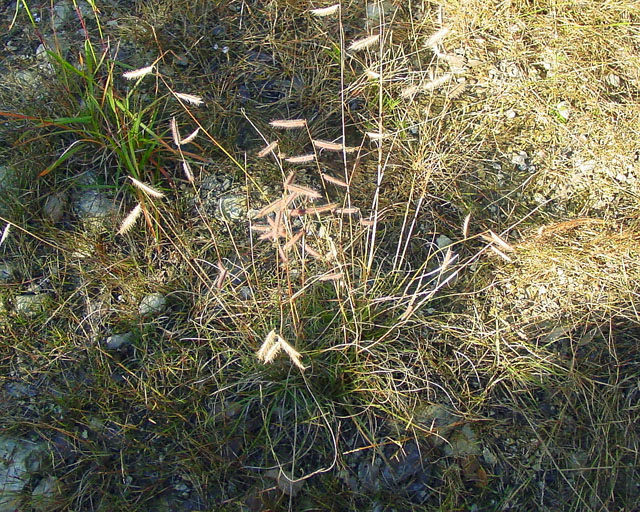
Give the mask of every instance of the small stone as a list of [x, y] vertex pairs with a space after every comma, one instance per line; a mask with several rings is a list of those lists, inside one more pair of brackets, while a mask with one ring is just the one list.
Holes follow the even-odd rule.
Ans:
[[620, 77], [616, 74], [615, 73], [611, 73], [607, 75], [606, 80], [607, 84], [611, 86], [611, 87], [618, 88], [620, 87], [621, 81]]
[[8, 262], [0, 262], [0, 283], [6, 283], [12, 281], [16, 275], [16, 271], [15, 266]]
[[387, 16], [391, 14], [393, 9], [393, 5], [388, 0], [384, 0], [380, 2], [372, 2], [367, 4], [367, 20], [374, 22], [378, 22], [383, 15]]
[[43, 212], [44, 216], [48, 218], [51, 222], [55, 223], [59, 222], [63, 218], [65, 206], [67, 198], [65, 193], [58, 193], [49, 196], [45, 202], [43, 208]]
[[528, 154], [524, 151], [520, 151], [512, 157], [511, 162], [515, 165], [521, 170], [525, 170], [527, 166]]
[[469, 425], [464, 425], [463, 427], [452, 434], [449, 439], [449, 443], [444, 446], [445, 455], [456, 457], [465, 457], [471, 455], [479, 455], [481, 451], [480, 449], [480, 445], [474, 432]]
[[492, 451], [485, 447], [482, 452], [482, 456], [485, 462], [491, 466], [495, 466], [497, 464], [498, 460], [496, 456]]
[[13, 512], [20, 509], [18, 495], [28, 483], [32, 473], [37, 472], [42, 464], [46, 446], [42, 443], [35, 443], [2, 435], [0, 439], [0, 512]]
[[512, 119], [516, 117], [516, 115], [517, 115], [515, 111], [510, 109], [505, 113], [505, 117], [508, 119]]
[[44, 476], [39, 482], [32, 492], [32, 500], [31, 507], [38, 511], [47, 511], [51, 510], [54, 503], [55, 497], [61, 493], [61, 486], [59, 480], [53, 476]]
[[29, 294], [17, 296], [14, 300], [14, 309], [17, 314], [27, 317], [33, 318], [45, 311], [46, 307], [50, 300], [49, 294], [43, 293], [41, 294]]
[[220, 198], [219, 203], [219, 212], [225, 219], [234, 221], [246, 219], [247, 213], [247, 205], [245, 196], [237, 194], [229, 194]]
[[253, 294], [252, 289], [248, 286], [242, 286], [239, 291], [240, 298], [243, 300], [248, 300], [252, 298]]
[[127, 332], [125, 333], [117, 334], [110, 336], [105, 340], [104, 344], [108, 350], [118, 350], [131, 344], [134, 338], [134, 334], [131, 332]]
[[156, 292], [146, 295], [141, 301], [139, 307], [139, 312], [141, 316], [149, 316], [162, 314], [165, 310], [167, 305], [166, 297], [162, 293]]
[[78, 193], [74, 202], [74, 208], [80, 220], [90, 223], [94, 223], [102, 220], [115, 213], [115, 208], [112, 199], [103, 194], [100, 190], [92, 189], [86, 189]]
[[578, 165], [579, 172], [580, 171], [584, 173], [592, 171], [595, 167], [596, 165], [596, 161], [594, 160], [588, 160]]
[[452, 245], [454, 243], [453, 242], [450, 238], [445, 235], [441, 235], [436, 239], [436, 243], [439, 249], [442, 250]]
[[52, 18], [52, 22], [54, 31], [59, 31], [63, 26], [70, 18], [73, 12], [73, 7], [70, 2], [56, 2], [53, 8]]

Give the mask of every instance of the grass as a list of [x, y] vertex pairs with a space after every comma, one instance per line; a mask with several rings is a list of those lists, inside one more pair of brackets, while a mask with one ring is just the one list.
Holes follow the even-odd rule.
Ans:
[[[37, 505], [30, 493], [44, 475], [54, 475], [63, 490], [44, 505], [45, 510], [633, 510], [638, 507], [638, 331], [637, 68], [638, 7], [624, 0], [580, 5], [550, 1], [343, 4], [328, 16], [313, 15], [307, 2], [221, 3], [160, 0], [131, 8], [116, 4], [74, 10], [52, 31], [50, 7], [24, 1], [1, 18], [16, 49], [6, 62], [6, 84], [0, 88], [0, 162], [14, 170], [1, 224], [11, 226], [0, 250], [7, 269], [0, 296], [0, 362], [5, 406], [0, 421], [8, 436], [46, 443], [47, 456], [18, 497], [22, 509]], [[78, 199], [87, 189], [103, 195], [111, 207], [89, 223], [78, 210]], [[419, 470], [390, 486], [382, 479], [414, 451]], [[140, 314], [141, 300], [159, 291], [167, 301], [161, 313]], [[15, 307], [27, 295], [47, 294], [46, 306], [26, 314]], [[46, 60], [21, 60], [39, 40], [47, 44]], [[63, 214], [55, 219], [43, 206], [49, 197], [61, 197]], [[115, 351], [107, 346], [107, 337], [130, 332], [128, 342]], [[147, 75], [127, 81], [122, 73], [154, 65]], [[286, 130], [273, 120], [305, 120]], [[132, 210], [139, 218], [121, 225]], [[205, 102], [196, 106], [185, 93]]]

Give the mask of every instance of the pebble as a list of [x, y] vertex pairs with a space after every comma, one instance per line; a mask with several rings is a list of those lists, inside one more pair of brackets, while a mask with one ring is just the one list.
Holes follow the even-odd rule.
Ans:
[[61, 490], [61, 486], [59, 480], [53, 476], [46, 476], [41, 479], [32, 492], [32, 501], [31, 505], [34, 510], [44, 512], [52, 510], [52, 508], [56, 495], [60, 494]]
[[64, 214], [65, 206], [67, 199], [66, 194], [63, 192], [59, 193], [48, 196], [43, 207], [43, 212], [44, 216], [48, 218], [52, 223], [58, 223], [62, 218]]
[[244, 195], [236, 194], [229, 194], [220, 198], [219, 203], [219, 211], [224, 219], [233, 221], [246, 219], [247, 215], [247, 209], [246, 198]]
[[134, 334], [130, 331], [128, 332], [119, 334], [115, 334], [106, 338], [104, 344], [108, 350], [117, 350], [127, 346], [131, 344], [134, 338]]
[[13, 280], [16, 274], [16, 270], [14, 265], [8, 262], [0, 262], [0, 282], [5, 283], [9, 282]]
[[436, 239], [436, 243], [439, 249], [442, 250], [452, 245], [454, 243], [453, 242], [450, 238], [445, 235], [441, 235]]
[[30, 476], [40, 470], [47, 449], [43, 443], [36, 443], [7, 436], [0, 436], [0, 512], [14, 512], [20, 509], [18, 494], [29, 484]]
[[80, 220], [91, 223], [102, 220], [107, 217], [115, 213], [115, 208], [112, 199], [99, 190], [95, 189], [84, 189], [77, 194], [74, 201], [74, 208]]
[[50, 299], [49, 295], [45, 293], [40, 294], [26, 294], [17, 296], [14, 300], [14, 309], [16, 313], [23, 316], [32, 318], [43, 312], [46, 308], [46, 306]]
[[165, 295], [159, 292], [155, 292], [147, 295], [142, 299], [139, 305], [139, 312], [141, 316], [149, 316], [162, 314], [166, 310], [167, 302]]

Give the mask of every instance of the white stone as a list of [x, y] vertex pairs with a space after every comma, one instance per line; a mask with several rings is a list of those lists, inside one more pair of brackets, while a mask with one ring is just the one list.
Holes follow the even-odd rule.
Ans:
[[166, 308], [167, 303], [166, 298], [162, 293], [157, 292], [146, 295], [141, 301], [139, 307], [139, 312], [141, 316], [147, 316], [160, 314], [164, 312]]

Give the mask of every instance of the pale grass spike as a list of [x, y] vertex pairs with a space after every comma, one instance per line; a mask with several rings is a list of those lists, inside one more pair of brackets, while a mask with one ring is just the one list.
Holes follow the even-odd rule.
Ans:
[[180, 141], [180, 145], [185, 145], [191, 142], [195, 139], [199, 132], [200, 128], [196, 128], [196, 130], [186, 137]]
[[336, 13], [340, 8], [340, 4], [337, 4], [323, 8], [311, 9], [311, 14], [315, 16], [322, 17], [330, 16]]
[[176, 97], [185, 102], [186, 103], [196, 106], [202, 105], [204, 103], [203, 99], [199, 96], [194, 95], [185, 93], [174, 93]]
[[262, 158], [266, 156], [270, 153], [278, 146], [278, 143], [279, 142], [275, 141], [270, 143], [264, 148], [261, 151], [257, 153], [257, 157]]
[[154, 68], [154, 64], [149, 66], [145, 67], [123, 73], [122, 77], [128, 80], [134, 80], [145, 76], [153, 72]]
[[125, 218], [122, 222], [119, 229], [117, 233], [120, 235], [123, 235], [129, 231], [133, 226], [136, 222], [142, 211], [142, 207], [139, 203]]
[[155, 189], [150, 186], [143, 183], [133, 177], [129, 176], [129, 178], [136, 187], [144, 192], [148, 195], [157, 198], [163, 198], [164, 194]]
[[365, 49], [375, 45], [379, 42], [379, 38], [381, 37], [377, 34], [368, 37], [357, 40], [351, 43], [348, 49], [352, 51], [357, 51]]
[[307, 124], [305, 119], [292, 119], [290, 120], [273, 120], [269, 123], [272, 127], [276, 128], [287, 129], [304, 128]]

